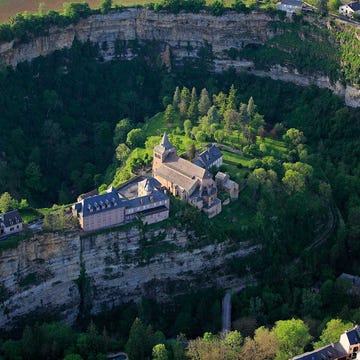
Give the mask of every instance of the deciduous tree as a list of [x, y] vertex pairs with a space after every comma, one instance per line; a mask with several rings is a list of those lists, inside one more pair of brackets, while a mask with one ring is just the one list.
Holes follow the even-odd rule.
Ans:
[[333, 319], [328, 322], [327, 323], [325, 328], [322, 332], [322, 333], [320, 337], [320, 341], [314, 343], [314, 348], [319, 348], [328, 344], [338, 342], [340, 338], [340, 335], [347, 330], [348, 330], [353, 327], [353, 324], [349, 322], [345, 322], [337, 318], [338, 319]]
[[279, 343], [280, 347], [279, 351], [277, 353], [277, 358], [282, 359], [287, 359], [299, 354], [303, 353], [305, 346], [309, 343], [311, 338], [309, 332], [307, 325], [301, 320], [292, 318], [294, 319], [288, 320], [281, 320], [276, 322], [272, 332]]

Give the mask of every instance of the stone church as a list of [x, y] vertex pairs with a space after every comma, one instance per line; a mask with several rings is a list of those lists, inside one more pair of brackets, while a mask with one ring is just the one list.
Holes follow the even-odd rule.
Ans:
[[217, 187], [209, 171], [193, 163], [178, 156], [176, 147], [171, 144], [165, 132], [159, 145], [155, 146], [154, 150], [153, 167], [153, 177], [156, 179], [174, 195], [187, 202], [191, 205], [205, 212], [209, 218], [213, 217], [221, 212], [221, 202], [217, 195]]

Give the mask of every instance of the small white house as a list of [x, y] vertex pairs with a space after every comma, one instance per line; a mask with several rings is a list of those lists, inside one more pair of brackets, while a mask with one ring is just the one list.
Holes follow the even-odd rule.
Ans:
[[301, 11], [303, 5], [301, 0], [281, 0], [281, 2], [277, 4], [278, 9], [286, 12], [289, 14], [294, 13], [297, 11]]
[[339, 9], [339, 13], [346, 16], [351, 17], [356, 13], [356, 14], [360, 14], [360, 2], [358, 2], [354, 1], [340, 6]]
[[14, 210], [3, 214], [0, 214], [0, 237], [6, 235], [16, 233], [21, 231], [22, 229], [22, 220], [20, 215], [18, 211]]

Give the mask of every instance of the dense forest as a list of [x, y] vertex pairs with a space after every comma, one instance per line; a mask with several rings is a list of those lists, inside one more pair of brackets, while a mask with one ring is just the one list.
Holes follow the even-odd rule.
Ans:
[[[125, 160], [115, 154], [120, 143], [134, 150], [138, 146], [126, 137], [134, 129], [147, 130], [153, 116], [161, 111], [167, 128], [175, 140], [179, 136], [193, 140], [195, 144], [218, 140], [248, 152], [253, 161], [245, 177], [251, 182], [241, 197], [242, 204], [249, 207], [248, 227], [238, 227], [230, 222], [216, 228], [205, 221], [201, 232], [208, 225], [209, 240], [218, 241], [225, 233], [236, 242], [240, 239], [238, 231], [248, 234], [254, 241], [264, 245], [263, 249], [242, 262], [227, 263], [240, 277], [252, 270], [258, 283], [233, 296], [233, 316], [238, 330], [227, 337], [213, 335], [220, 330], [219, 318], [221, 293], [211, 292], [186, 296], [165, 307], [145, 298], [140, 305], [128, 304], [114, 312], [79, 324], [79, 332], [57, 323], [37, 324], [26, 328], [17, 340], [6, 340], [0, 345], [5, 359], [102, 359], [104, 352], [124, 347], [137, 360], [153, 355], [153, 359], [203, 359], [202, 351], [214, 355], [226, 352], [231, 360], [234, 350], [246, 359], [250, 350], [266, 351], [266, 358], [286, 358], [311, 347], [310, 335], [324, 342], [335, 341], [339, 331], [349, 326], [348, 321], [360, 322], [359, 301], [353, 296], [343, 296], [349, 286], [336, 279], [342, 271], [359, 274], [360, 175], [359, 110], [345, 107], [343, 101], [327, 91], [312, 87], [306, 88], [228, 71], [221, 74], [210, 73], [212, 55], [205, 51], [201, 53], [198, 60], [190, 60], [169, 74], [151, 56], [151, 49], [134, 44], [139, 54], [147, 52], [149, 61], [140, 56], [136, 60], [103, 62], [95, 45], [75, 42], [71, 49], [58, 51], [48, 57], [17, 65], [16, 69], [2, 67], [0, 71], [0, 194], [8, 192], [16, 199], [26, 198], [33, 207], [73, 202], [78, 194], [112, 182], [123, 168]], [[324, 209], [332, 209], [337, 221], [337, 230], [324, 246], [303, 251], [313, 238], [324, 219], [320, 216]], [[299, 172], [313, 169], [301, 191], [285, 190], [283, 179], [287, 171]], [[284, 142], [286, 157], [272, 162], [266, 138]], [[282, 330], [293, 326], [299, 333], [298, 349], [282, 343]], [[336, 324], [336, 336], [326, 334], [328, 320], [337, 317], [342, 318]], [[191, 227], [203, 219], [190, 209], [185, 222]], [[200, 110], [200, 99], [205, 90], [208, 96], [207, 112]], [[190, 109], [193, 87], [198, 114]], [[186, 337], [192, 338], [202, 335], [187, 347], [185, 354]], [[261, 348], [259, 337], [267, 339], [268, 349]], [[311, 291], [312, 286], [319, 282], [319, 292]], [[179, 104], [187, 97], [186, 111]], [[281, 321], [295, 316], [304, 320]], [[126, 128], [125, 136], [118, 131], [122, 126]], [[143, 138], [139, 148], [147, 147]]]

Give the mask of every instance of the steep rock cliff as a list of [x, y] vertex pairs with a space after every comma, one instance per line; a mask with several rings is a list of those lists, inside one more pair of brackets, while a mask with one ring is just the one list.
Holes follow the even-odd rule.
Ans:
[[[56, 50], [70, 47], [75, 38], [83, 42], [88, 40], [100, 45], [104, 59], [109, 60], [115, 57], [116, 40], [123, 42], [124, 48], [122, 53], [117, 55], [127, 59], [132, 59], [136, 55], [126, 43], [134, 41], [155, 43], [161, 60], [170, 70], [172, 62], [180, 62], [187, 57], [197, 57], [199, 50], [207, 44], [211, 46], [214, 56], [214, 70], [220, 72], [232, 66], [239, 71], [251, 71], [255, 68], [251, 61], [233, 60], [229, 57], [228, 50], [232, 48], [240, 49], [249, 44], [263, 44], [283, 30], [268, 25], [275, 19], [264, 13], [254, 12], [249, 14], [227, 13], [222, 16], [214, 17], [205, 12], [198, 14], [187, 13], [173, 14], [165, 12], [156, 12], [143, 8], [130, 8], [120, 12], [115, 12], [105, 15], [97, 15], [91, 16], [65, 28], [51, 27], [48, 35], [35, 38], [26, 43], [21, 43], [15, 40], [9, 43], [0, 43], [0, 59], [7, 65], [14, 66], [23, 61], [30, 61], [39, 56], [45, 56]], [[295, 70], [290, 70], [285, 67], [275, 66], [269, 71], [253, 71], [255, 75], [268, 76], [274, 79], [293, 82], [301, 86], [314, 85], [330, 89], [336, 94], [345, 98], [347, 105], [355, 107], [360, 106], [360, 91], [352, 86], [332, 83], [329, 78], [321, 74], [300, 74]]]
[[78, 316], [90, 313], [94, 314], [131, 300], [137, 301], [143, 296], [153, 297], [160, 301], [165, 301], [175, 295], [202, 288], [215, 286], [241, 288], [245, 280], [229, 274], [226, 266], [227, 260], [243, 257], [256, 249], [245, 242], [240, 244], [223, 243], [214, 245], [192, 246], [200, 241], [191, 234], [173, 229], [167, 230], [155, 230], [144, 232], [140, 229], [134, 227], [129, 230], [110, 231], [95, 235], [87, 235], [77, 232], [70, 232], [62, 234], [51, 233], [34, 236], [30, 239], [20, 243], [17, 248], [3, 251], [0, 257], [1, 285], [0, 310], [0, 326], [4, 329], [10, 328], [19, 320], [32, 315], [43, 316], [51, 314], [68, 323], [74, 323]]
[[103, 54], [107, 59], [112, 58], [115, 52], [114, 45], [116, 39], [124, 41], [155, 41], [170, 46], [172, 55], [176, 59], [181, 59], [186, 56], [196, 56], [198, 49], [206, 43], [211, 44], [216, 58], [225, 57], [224, 51], [232, 47], [239, 48], [250, 43], [256, 43], [260, 44], [271, 38], [275, 34], [267, 26], [271, 19], [268, 15], [261, 13], [244, 14], [230, 13], [216, 18], [206, 13], [197, 14], [187, 13], [173, 14], [165, 12], [156, 12], [141, 8], [129, 8], [124, 11], [103, 15], [96, 15], [81, 20], [75, 25], [71, 25], [65, 28], [51, 28], [47, 36], [37, 37], [26, 43], [13, 42], [0, 44], [0, 54], [3, 61], [7, 64], [13, 66], [22, 61], [29, 61], [40, 55], [44, 56], [56, 50], [71, 46], [75, 38], [83, 42], [89, 40], [100, 45], [106, 41], [109, 49]]

